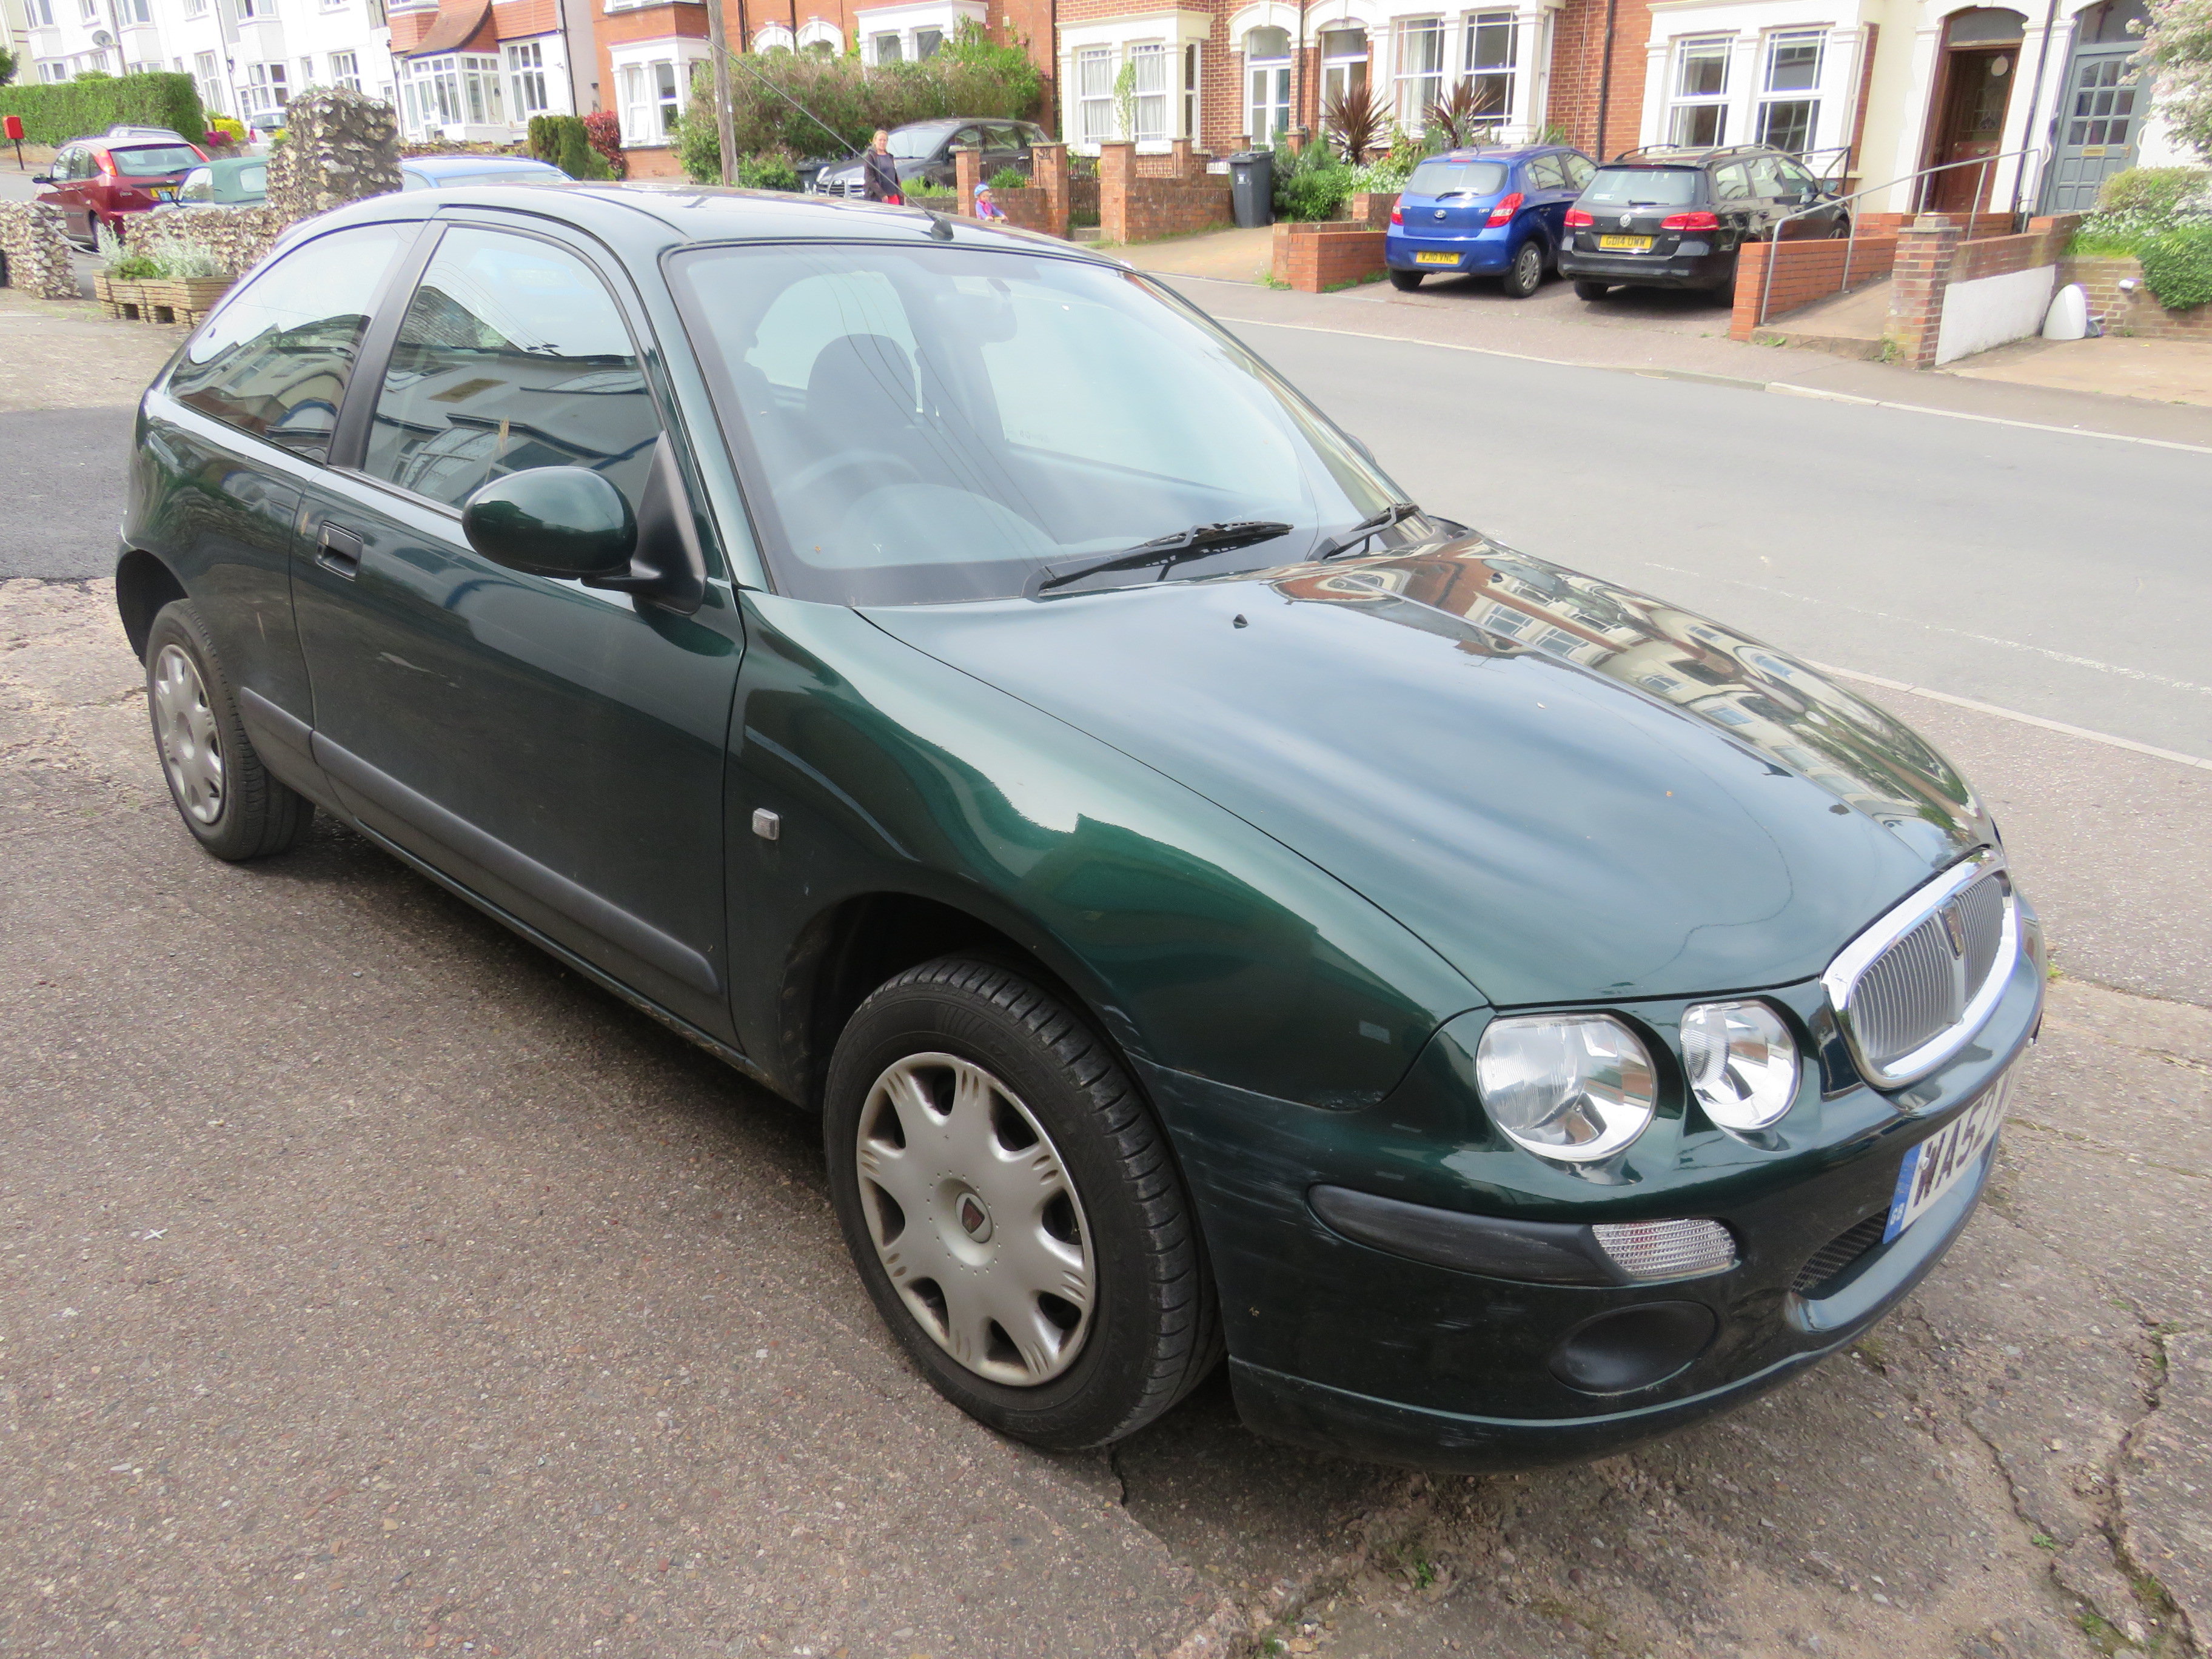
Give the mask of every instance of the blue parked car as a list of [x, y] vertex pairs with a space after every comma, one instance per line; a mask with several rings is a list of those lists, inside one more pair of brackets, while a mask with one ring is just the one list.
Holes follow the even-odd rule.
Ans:
[[1424, 160], [1416, 167], [1390, 218], [1384, 252], [1393, 285], [1401, 290], [1415, 289], [1428, 273], [1498, 275], [1506, 296], [1523, 299], [1536, 291], [1563, 241], [1565, 215], [1595, 172], [1595, 164], [1579, 151], [1557, 145], [1453, 150]]

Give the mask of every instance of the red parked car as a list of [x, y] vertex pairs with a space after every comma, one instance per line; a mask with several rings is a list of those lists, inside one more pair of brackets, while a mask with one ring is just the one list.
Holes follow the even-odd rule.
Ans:
[[33, 175], [33, 183], [45, 185], [37, 199], [60, 207], [65, 221], [64, 234], [95, 245], [98, 228], [104, 224], [123, 235], [126, 215], [149, 210], [160, 202], [173, 200], [186, 173], [209, 159], [202, 149], [183, 139], [105, 137], [75, 139], [59, 148], [47, 173]]

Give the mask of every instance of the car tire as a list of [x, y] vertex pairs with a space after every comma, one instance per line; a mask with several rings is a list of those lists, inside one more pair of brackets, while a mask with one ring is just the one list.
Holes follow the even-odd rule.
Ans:
[[1501, 280], [1501, 290], [1507, 298], [1524, 299], [1534, 295], [1541, 285], [1546, 268], [1543, 245], [1533, 237], [1522, 244]]
[[1389, 276], [1391, 285], [1396, 289], [1402, 292], [1409, 292], [1418, 289], [1421, 285], [1425, 273], [1417, 270], [1389, 270]]
[[1006, 964], [966, 955], [937, 959], [896, 975], [868, 996], [846, 1025], [833, 1054], [823, 1108], [831, 1199], [852, 1256], [878, 1310], [911, 1358], [945, 1397], [994, 1430], [1043, 1448], [1064, 1450], [1102, 1446], [1127, 1436], [1173, 1407], [1213, 1368], [1223, 1352], [1217, 1298], [1197, 1222], [1164, 1132], [1107, 1042], [1064, 1001]]
[[1837, 220], [1832, 227], [1828, 240], [1849, 240], [1853, 233], [1852, 222], [1845, 216]]
[[233, 689], [199, 617], [187, 599], [164, 605], [148, 630], [145, 654], [148, 699], [156, 750], [173, 801], [185, 826], [207, 852], [227, 861], [243, 861], [287, 851], [298, 842], [312, 821], [313, 805], [267, 771], [243, 728]]
[[1612, 284], [1584, 279], [1575, 279], [1573, 289], [1577, 299], [1586, 302], [1596, 302], [1605, 300], [1612, 290]]

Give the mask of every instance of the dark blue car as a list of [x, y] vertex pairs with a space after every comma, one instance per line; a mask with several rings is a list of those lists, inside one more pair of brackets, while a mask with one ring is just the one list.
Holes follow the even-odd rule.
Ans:
[[1536, 291], [1564, 239], [1564, 216], [1595, 171], [1595, 164], [1581, 152], [1558, 145], [1453, 150], [1424, 160], [1415, 167], [1392, 216], [1384, 250], [1393, 286], [1410, 291], [1429, 273], [1498, 276], [1508, 297], [1524, 298]]

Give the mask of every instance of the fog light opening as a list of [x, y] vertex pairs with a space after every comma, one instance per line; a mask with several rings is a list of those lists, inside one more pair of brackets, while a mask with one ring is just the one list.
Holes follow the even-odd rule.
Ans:
[[1549, 1370], [1559, 1381], [1583, 1393], [1613, 1395], [1652, 1387], [1680, 1373], [1705, 1352], [1717, 1332], [1718, 1322], [1713, 1311], [1703, 1304], [1677, 1301], [1653, 1303], [1614, 1310], [1586, 1321], [1561, 1342], [1550, 1358]]
[[1601, 1247], [1631, 1279], [1641, 1283], [1669, 1280], [1726, 1271], [1738, 1265], [1734, 1237], [1725, 1225], [1711, 1219], [1671, 1219], [1618, 1224], [1595, 1224], [1592, 1230]]

